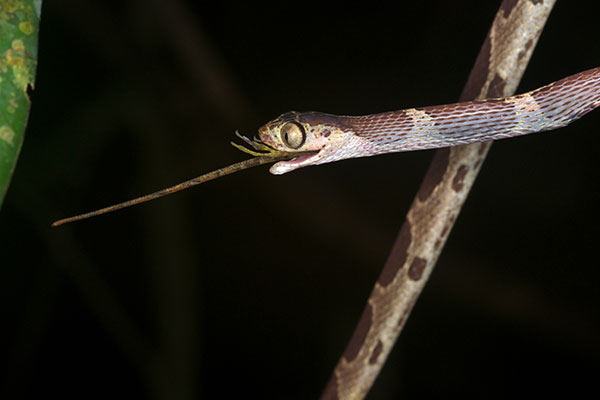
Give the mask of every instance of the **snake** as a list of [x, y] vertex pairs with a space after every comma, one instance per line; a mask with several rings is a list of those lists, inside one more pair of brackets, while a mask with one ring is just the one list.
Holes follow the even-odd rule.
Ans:
[[340, 116], [316, 112], [287, 112], [258, 129], [259, 139], [250, 140], [238, 134], [253, 150], [234, 144], [238, 149], [259, 157], [230, 166], [146, 196], [71, 218], [54, 222], [55, 226], [144, 202], [241, 169], [278, 160], [270, 169], [271, 174], [279, 175], [304, 167], [342, 160], [396, 152], [440, 148], [495, 140], [561, 128], [578, 119], [600, 105], [600, 67], [573, 75], [529, 92], [509, 97], [407, 109], [361, 116]]
[[[274, 165], [271, 172], [279, 173], [320, 162], [345, 158], [348, 151], [359, 156], [373, 155], [371, 143], [378, 140], [392, 151], [402, 151], [413, 146], [420, 148], [434, 147], [445, 141], [472, 144], [437, 149], [378, 279], [375, 284], [353, 333], [321, 395], [321, 400], [363, 399], [373, 385], [392, 349], [431, 273], [490, 148], [492, 139], [514, 136], [562, 127], [587, 113], [597, 105], [597, 70], [586, 71], [520, 96], [513, 96], [556, 0], [503, 0], [487, 34], [460, 98], [468, 104], [401, 111], [393, 115], [389, 113], [362, 118], [349, 118], [333, 119], [338, 137], [353, 136], [352, 143], [332, 143], [327, 151], [326, 141], [315, 142], [310, 146], [324, 152], [315, 158], [302, 157], [287, 164]], [[304, 133], [306, 120], [292, 114], [283, 116], [262, 128], [260, 139], [278, 148], [309, 148], [307, 141], [314, 132]], [[502, 126], [491, 129], [472, 107], [488, 108], [483, 103], [467, 101], [497, 98], [488, 104]], [[456, 123], [463, 129], [456, 142], [441, 128], [451, 122]], [[364, 130], [365, 124], [375, 122], [375, 129], [381, 129], [382, 137], [375, 138]], [[406, 142], [403, 132], [417, 132], [421, 136], [418, 140]], [[474, 120], [468, 122], [464, 115], [455, 114], [451, 117], [444, 112], [461, 109]], [[327, 134], [327, 122], [308, 116], [309, 120], [325, 128], [320, 135]], [[295, 123], [299, 128], [290, 127], [283, 129], [286, 122]], [[485, 129], [486, 133], [477, 132], [471, 124]], [[285, 130], [295, 131], [292, 138]], [[550, 98], [557, 100], [552, 104], [547, 103]], [[392, 127], [392, 132], [383, 129]]]
[[464, 101], [452, 104], [405, 109], [361, 116], [340, 116], [316, 112], [287, 112], [258, 129], [258, 139], [253, 140], [240, 136], [251, 148], [233, 145], [256, 157], [213, 172], [146, 196], [99, 210], [55, 222], [55, 226], [137, 204], [252, 166], [275, 162], [269, 172], [279, 175], [304, 167], [348, 159], [397, 152], [438, 148], [429, 170], [401, 229], [393, 249], [371, 294], [359, 322], [322, 395], [321, 399], [362, 399], [368, 392], [385, 361], [431, 271], [489, 148], [489, 143], [496, 140], [562, 128], [600, 106], [600, 67], [575, 74], [523, 94], [512, 96], [555, 0], [503, 0], [462, 96], [463, 100], [477, 98], [486, 100]]
[[303, 167], [328, 163], [345, 159], [365, 157], [396, 152], [441, 148], [496, 140], [561, 128], [580, 118], [600, 105], [600, 66], [565, 78], [528, 92], [515, 96], [399, 110], [361, 116], [339, 116], [317, 112], [287, 112], [258, 129], [259, 139], [250, 140], [238, 134], [253, 150], [233, 143], [235, 147], [257, 157], [207, 174], [167, 189], [136, 199], [71, 218], [54, 222], [55, 226], [144, 202], [241, 169], [282, 159], [271, 166], [270, 173], [280, 175]]
[[563, 127], [580, 118], [600, 105], [600, 67], [572, 75], [534, 90], [515, 96], [416, 108], [411, 108], [362, 116], [339, 116], [316, 112], [288, 112], [262, 126], [258, 132], [260, 142], [272, 148], [292, 155], [296, 152], [313, 152], [290, 160], [277, 162], [270, 169], [271, 174], [280, 175], [303, 167], [328, 163], [345, 159], [372, 156], [389, 153], [446, 147], [495, 140], [557, 129]]
[[[302, 152], [301, 156], [275, 163], [270, 169], [271, 173], [279, 175], [304, 167], [328, 163], [351, 158], [374, 156], [381, 154], [473, 144], [558, 129], [566, 126], [600, 106], [600, 66], [567, 77], [534, 90], [519, 95], [443, 105], [411, 108], [362, 116], [339, 116], [316, 112], [287, 112], [258, 129], [259, 139], [255, 139], [254, 147], [266, 146], [292, 155], [296, 152]], [[381, 339], [368, 341], [363, 337], [363, 345], [347, 351], [335, 371], [343, 371], [333, 377], [335, 384], [332, 389], [341, 393], [325, 392], [323, 398], [362, 398], [365, 392], [358, 377], [369, 375], [374, 360], [378, 358], [384, 343]], [[390, 316], [382, 321], [380, 325], [403, 323], [406, 314], [393, 311], [394, 305], [385, 302], [380, 292], [386, 289], [401, 293], [406, 289], [400, 285], [389, 288], [383, 286], [384, 281], [381, 277], [372, 294], [365, 312], [369, 323], [374, 321], [373, 315], [374, 309], [385, 309]], [[419, 281], [427, 263], [425, 259], [416, 257], [406, 273], [409, 281]], [[362, 350], [362, 362], [352, 366], [349, 361], [354, 361]], [[389, 285], [396, 276], [386, 278]], [[346, 391], [350, 394], [341, 395]]]

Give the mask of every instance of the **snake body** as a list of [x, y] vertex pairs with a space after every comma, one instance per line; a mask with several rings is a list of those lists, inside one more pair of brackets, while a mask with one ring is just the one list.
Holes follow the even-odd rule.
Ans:
[[461, 96], [462, 103], [402, 110], [363, 116], [338, 116], [313, 112], [284, 114], [260, 128], [256, 148], [266, 145], [278, 151], [308, 151], [289, 161], [279, 162], [271, 167], [272, 174], [282, 174], [298, 168], [346, 159], [395, 152], [423, 149], [438, 148], [402, 226], [388, 258], [371, 292], [354, 331], [321, 396], [321, 400], [362, 400], [374, 383], [432, 271], [471, 188], [493, 140], [555, 129], [566, 126], [600, 105], [600, 68], [591, 69], [523, 94], [513, 96], [556, 0], [502, 0]]
[[[321, 396], [322, 400], [363, 399], [371, 387], [391, 350], [432, 270], [489, 149], [489, 141], [564, 127], [600, 105], [600, 67], [582, 72], [521, 95], [509, 96], [514, 93], [555, 0], [503, 0], [461, 97], [465, 100], [497, 97], [487, 100], [467, 101], [446, 105], [406, 109], [363, 116], [338, 116], [314, 112], [289, 112], [259, 128], [259, 140], [244, 139], [254, 150], [235, 145], [242, 150], [259, 157], [229, 166], [156, 193], [86, 214], [58, 221], [54, 225], [81, 219], [152, 199], [247, 167], [290, 158], [272, 165], [272, 174], [282, 174], [298, 168], [352, 158], [372, 156], [387, 153], [444, 147], [436, 153], [391, 252], [375, 285], [353, 334]], [[471, 146], [447, 147], [477, 143]]]
[[[319, 113], [286, 113], [259, 129], [259, 141], [279, 151], [314, 151], [287, 161], [279, 162], [270, 169], [273, 174], [282, 174], [298, 168], [346, 159], [395, 152], [453, 146], [437, 150], [380, 275], [374, 286], [354, 331], [321, 396], [321, 400], [363, 399], [379, 374], [432, 270], [489, 149], [493, 140], [564, 127], [597, 107], [600, 102], [600, 67], [579, 73], [527, 93], [512, 96], [515, 91], [554, 4], [554, 0], [504, 0], [498, 10], [461, 97], [462, 103], [430, 107], [416, 108], [357, 117], [332, 115]], [[474, 143], [465, 147], [454, 145]]]
[[278, 150], [290, 152], [316, 151], [314, 154], [276, 163], [270, 170], [272, 174], [282, 174], [298, 168], [351, 158], [371, 156], [388, 153], [445, 147], [494, 140], [555, 129], [566, 126], [600, 105], [600, 68], [594, 68], [565, 78], [532, 91], [511, 97], [462, 102], [453, 104], [406, 109], [363, 116], [338, 116], [314, 112], [287, 112], [259, 129], [259, 137], [262, 142]]

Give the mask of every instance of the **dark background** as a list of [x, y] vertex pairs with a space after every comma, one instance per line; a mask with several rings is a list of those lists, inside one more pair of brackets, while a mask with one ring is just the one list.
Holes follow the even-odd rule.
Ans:
[[[180, 0], [116, 1], [44, 1], [41, 28], [39, 65], [29, 125], [21, 157], [0, 216], [2, 319], [0, 397], [5, 398], [122, 398], [179, 399], [214, 398], [317, 399], [348, 340], [433, 153], [425, 151], [344, 161], [273, 177], [261, 166], [152, 203], [51, 230], [52, 220], [135, 197], [246, 158], [229, 144], [236, 129], [251, 137], [260, 125], [284, 112], [312, 110], [355, 115], [456, 101], [500, 1], [406, 1], [397, 9], [372, 1], [355, 7], [303, 2], [265, 7], [254, 4], [188, 2]], [[448, 397], [491, 398], [584, 394], [596, 390], [600, 352], [598, 233], [600, 197], [597, 166], [600, 111], [560, 131], [496, 142], [428, 284], [369, 399]], [[518, 91], [525, 91], [600, 64], [596, 2], [558, 0]]]

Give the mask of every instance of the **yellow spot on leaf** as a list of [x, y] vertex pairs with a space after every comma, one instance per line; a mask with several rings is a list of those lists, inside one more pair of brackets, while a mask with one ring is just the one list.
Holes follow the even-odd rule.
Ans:
[[24, 33], [27, 35], [29, 35], [33, 33], [34, 31], [34, 27], [32, 23], [28, 21], [24, 21], [20, 23], [19, 24], [19, 29]]
[[19, 106], [17, 102], [14, 98], [12, 98], [9, 100], [9, 104], [6, 109], [8, 113], [13, 114], [15, 113], [16, 109], [18, 109]]
[[11, 127], [6, 125], [5, 125], [1, 127], [0, 128], [0, 140], [2, 140], [6, 142], [10, 145], [12, 146], [13, 144], [15, 134]]
[[0, 2], [0, 9], [7, 13], [13, 13], [17, 11], [17, 10], [24, 9], [24, 5], [21, 1], [9, 0], [3, 0], [1, 1]]
[[17, 67], [18, 68], [23, 67], [24, 63], [24, 58], [13, 55], [13, 53], [12, 49], [10, 49], [6, 51], [6, 60], [7, 64], [13, 67]]
[[25, 46], [22, 40], [18, 39], [16, 39], [12, 41], [11, 46], [15, 51], [22, 53], [25, 51]]

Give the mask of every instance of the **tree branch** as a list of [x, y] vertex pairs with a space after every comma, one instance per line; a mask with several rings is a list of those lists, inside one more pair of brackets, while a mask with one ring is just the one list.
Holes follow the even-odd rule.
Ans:
[[[377, 281], [357, 326], [322, 395], [322, 399], [363, 399], [373, 384], [403, 327], [441, 252], [451, 229], [485, 159], [492, 143], [484, 143], [438, 150], [435, 154], [389, 256]], [[460, 101], [508, 96], [514, 94], [555, 1], [521, 0], [504, 0], [498, 11], [461, 96]]]

